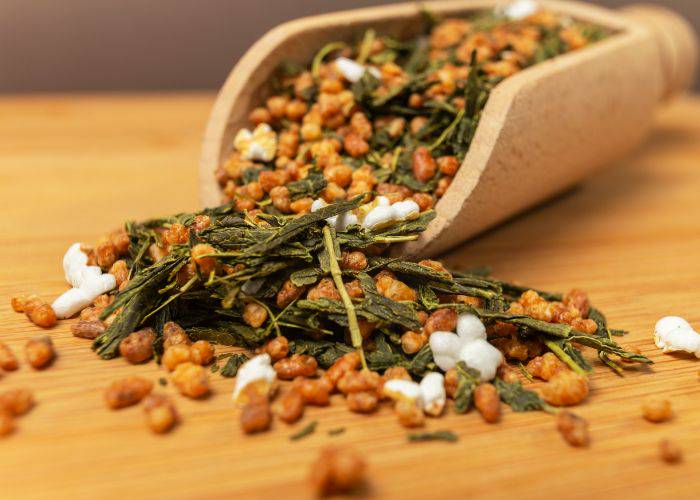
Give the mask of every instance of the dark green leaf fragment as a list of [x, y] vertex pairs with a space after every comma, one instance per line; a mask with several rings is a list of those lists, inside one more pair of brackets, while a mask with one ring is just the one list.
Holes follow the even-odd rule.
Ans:
[[437, 441], [455, 442], [459, 439], [457, 435], [451, 431], [447, 430], [443, 430], [439, 431], [429, 432], [411, 433], [407, 434], [407, 440], [410, 442]]
[[520, 382], [509, 383], [497, 378], [494, 383], [499, 394], [501, 400], [512, 408], [515, 412], [535, 411], [537, 410], [550, 411], [549, 405], [542, 400], [540, 396], [536, 393], [527, 389], [523, 388]]
[[297, 354], [307, 354], [315, 357], [319, 365], [324, 368], [328, 368], [339, 358], [345, 354], [354, 351], [352, 347], [344, 343], [323, 340], [301, 339], [294, 339], [290, 344], [290, 352]]
[[569, 341], [578, 343], [607, 353], [616, 355], [622, 358], [632, 361], [645, 364], [651, 364], [654, 362], [643, 355], [627, 351], [610, 339], [593, 335], [588, 335], [581, 333], [574, 333], [569, 337]]
[[311, 226], [315, 225], [328, 218], [358, 207], [362, 197], [356, 197], [355, 199], [347, 201], [341, 201], [326, 206], [314, 212], [290, 220], [279, 229], [271, 234], [263, 240], [246, 248], [243, 256], [264, 255], [282, 245], [288, 242], [300, 234]]
[[292, 272], [289, 278], [294, 285], [299, 287], [316, 283], [318, 280], [326, 274], [321, 268], [309, 267]]
[[306, 197], [317, 198], [319, 194], [326, 186], [327, 182], [320, 169], [316, 168], [309, 171], [306, 177], [297, 181], [291, 182], [287, 184], [292, 200], [295, 200]]
[[238, 353], [240, 354], [233, 354], [227, 361], [225, 365], [221, 368], [220, 373], [223, 377], [234, 377], [237, 375], [238, 369], [249, 359], [246, 355]]
[[478, 385], [480, 376], [479, 371], [469, 367], [462, 361], [458, 361], [456, 367], [458, 378], [457, 388], [455, 394], [455, 412], [461, 414], [466, 413], [470, 408], [472, 404], [474, 391]]
[[374, 316], [390, 324], [399, 325], [408, 330], [418, 330], [421, 326], [417, 316], [413, 307], [407, 303], [403, 302], [397, 302], [382, 295], [378, 292], [373, 278], [364, 273], [358, 273], [358, 279], [365, 296], [363, 300], [359, 305], [358, 309]]
[[308, 436], [314, 433], [318, 424], [318, 421], [312, 421], [296, 433], [290, 436], [290, 440], [294, 441], [299, 440]]
[[206, 340], [210, 342], [223, 345], [234, 346], [256, 347], [264, 341], [267, 335], [266, 331], [261, 328], [255, 329], [245, 324], [234, 321], [227, 321], [222, 320], [210, 322], [205, 326], [195, 326], [187, 329], [190, 340]]
[[127, 286], [104, 311], [101, 316], [103, 320], [119, 308], [123, 308], [115, 319], [105, 331], [93, 341], [93, 347], [101, 357], [108, 359], [116, 356], [121, 340], [136, 330], [143, 320], [153, 311], [157, 310], [166, 299], [159, 291], [172, 277], [173, 273], [177, 271], [185, 262], [188, 254], [182, 247], [175, 247], [169, 255], [161, 261], [143, 270], [133, 277]]

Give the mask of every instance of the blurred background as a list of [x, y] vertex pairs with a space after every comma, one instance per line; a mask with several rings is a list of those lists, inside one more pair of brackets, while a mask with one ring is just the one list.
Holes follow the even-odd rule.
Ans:
[[[0, 92], [149, 90], [217, 89], [235, 62], [256, 39], [269, 29], [286, 20], [329, 11], [392, 3], [391, 0], [56, 0], [0, 0]], [[680, 12], [700, 31], [700, 0], [594, 0], [593, 3], [615, 8], [635, 3], [656, 3]], [[696, 77], [696, 90], [700, 83]]]

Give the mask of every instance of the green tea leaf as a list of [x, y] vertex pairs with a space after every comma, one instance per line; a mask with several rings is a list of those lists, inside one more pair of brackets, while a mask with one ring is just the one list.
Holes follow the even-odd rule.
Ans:
[[312, 434], [315, 432], [318, 422], [316, 421], [312, 421], [296, 433], [290, 436], [290, 440], [294, 441], [299, 440]]
[[510, 406], [514, 411], [518, 412], [533, 411], [537, 410], [550, 411], [551, 409], [548, 404], [544, 402], [538, 394], [522, 387], [521, 382], [510, 383], [498, 378], [494, 382], [494, 383], [501, 399], [504, 403]]
[[295, 200], [306, 197], [317, 198], [320, 192], [327, 186], [327, 182], [320, 169], [315, 168], [309, 171], [306, 177], [297, 181], [291, 182], [287, 184], [292, 200]]
[[410, 442], [439, 441], [455, 442], [458, 441], [458, 436], [451, 431], [447, 430], [443, 430], [441, 431], [425, 432], [415, 433], [411, 433], [407, 434], [407, 440]]
[[291, 274], [289, 278], [294, 285], [299, 287], [316, 283], [318, 280], [326, 274], [322, 269], [314, 267], [310, 267], [295, 271]]
[[457, 388], [455, 394], [455, 412], [461, 414], [466, 413], [470, 408], [472, 404], [474, 391], [478, 385], [480, 376], [479, 371], [469, 367], [462, 361], [458, 361], [456, 367], [458, 378]]
[[220, 374], [224, 377], [235, 377], [237, 374], [239, 368], [249, 359], [246, 355], [242, 354], [234, 354], [229, 357], [225, 365], [220, 370]]
[[319, 365], [325, 369], [329, 367], [340, 357], [355, 350], [350, 346], [343, 343], [323, 340], [303, 339], [294, 339], [290, 344], [290, 352], [296, 354], [306, 354], [315, 357]]

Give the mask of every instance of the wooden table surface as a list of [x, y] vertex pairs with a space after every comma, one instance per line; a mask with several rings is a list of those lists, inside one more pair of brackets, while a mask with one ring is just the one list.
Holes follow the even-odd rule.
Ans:
[[[427, 429], [451, 429], [459, 435], [459, 443], [409, 443], [388, 407], [371, 417], [348, 413], [340, 399], [327, 409], [310, 409], [301, 423], [291, 427], [276, 421], [271, 432], [253, 437], [242, 435], [230, 397], [234, 381], [214, 376], [214, 394], [204, 402], [175, 397], [183, 422], [171, 435], [155, 436], [146, 429], [140, 407], [108, 412], [102, 400], [102, 390], [113, 379], [134, 373], [157, 379], [164, 374], [156, 365], [130, 366], [124, 360], [102, 361], [91, 352], [88, 341], [71, 337], [68, 320], [51, 330], [59, 355], [53, 366], [39, 373], [23, 364], [19, 371], [2, 375], [0, 388], [30, 387], [38, 402], [33, 411], [19, 421], [16, 433], [0, 441], [0, 498], [109, 498], [122, 496], [160, 498], [306, 497], [311, 494], [306, 482], [309, 465], [325, 443], [353, 444], [369, 461], [370, 494], [389, 497], [420, 497], [443, 494], [464, 497], [576, 498], [603, 495], [623, 497], [694, 496], [700, 487], [700, 363], [691, 357], [663, 355], [652, 344], [653, 323], [662, 315], [681, 315], [700, 328], [700, 98], [685, 98], [659, 113], [658, 124], [647, 144], [633, 155], [570, 192], [510, 222], [448, 255], [447, 260], [457, 268], [490, 263], [496, 275], [546, 289], [563, 290], [575, 286], [586, 289], [614, 326], [632, 331], [623, 343], [639, 347], [656, 362], [650, 370], [630, 369], [621, 379], [596, 363], [591, 395], [576, 411], [589, 420], [593, 443], [589, 449], [572, 449], [561, 440], [549, 415], [505, 413], [500, 425], [486, 425], [476, 413], [430, 420]], [[91, 242], [123, 221], [197, 208], [196, 174], [201, 133], [214, 96], [210, 94], [149, 94], [145, 95], [105, 95], [11, 96], [0, 99], [0, 338], [21, 354], [24, 342], [39, 330], [9, 308], [10, 295], [33, 292], [50, 299], [65, 290], [60, 257], [72, 241]], [[653, 425], [640, 418], [640, 400], [653, 393], [670, 398], [676, 414], [671, 422]], [[657, 442], [668, 436], [684, 448], [684, 463], [668, 466], [657, 458]], [[318, 432], [302, 441], [289, 441], [289, 435], [316, 418]], [[346, 433], [332, 438], [326, 431], [343, 426]], [[156, 390], [173, 392], [170, 386]]]

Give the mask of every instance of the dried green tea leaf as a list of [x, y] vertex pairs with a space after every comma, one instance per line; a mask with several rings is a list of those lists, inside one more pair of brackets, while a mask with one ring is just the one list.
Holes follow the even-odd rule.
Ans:
[[316, 283], [318, 280], [326, 274], [321, 268], [309, 267], [292, 272], [289, 278], [294, 285], [299, 287]]
[[296, 433], [290, 436], [290, 440], [294, 441], [299, 440], [310, 435], [314, 433], [318, 424], [318, 421], [312, 421]]
[[456, 366], [458, 381], [457, 389], [455, 393], [455, 412], [461, 414], [466, 413], [470, 408], [472, 404], [474, 391], [478, 385], [480, 376], [479, 371], [469, 367], [462, 361], [459, 361]]
[[640, 354], [627, 351], [612, 340], [607, 338], [584, 334], [579, 332], [576, 332], [569, 337], [568, 341], [577, 343], [596, 349], [596, 350], [616, 355], [620, 357], [634, 362], [646, 364], [651, 364], [654, 362], [645, 356]]
[[313, 356], [317, 359], [318, 364], [323, 368], [328, 368], [340, 357], [354, 350], [351, 346], [343, 343], [322, 340], [304, 339], [294, 339], [290, 344], [290, 352], [294, 354], [305, 354]]
[[245, 355], [240, 353], [231, 355], [224, 366], [220, 370], [220, 374], [224, 377], [236, 377], [238, 370], [249, 358]]
[[187, 254], [178, 248], [161, 261], [147, 268], [136, 275], [129, 284], [102, 313], [101, 319], [105, 319], [120, 307], [121, 311], [107, 329], [93, 341], [93, 347], [101, 357], [108, 359], [116, 356], [120, 342], [128, 335], [136, 330], [143, 320], [162, 305], [168, 299], [158, 292], [170, 278], [172, 274], [184, 264], [187, 258]]
[[447, 430], [443, 430], [441, 431], [425, 432], [415, 433], [411, 433], [407, 434], [407, 440], [410, 442], [439, 441], [455, 442], [458, 441], [458, 436], [451, 431]]
[[213, 343], [230, 346], [251, 347], [255, 347], [261, 344], [267, 336], [266, 331], [261, 328], [255, 329], [247, 325], [233, 321], [219, 321], [211, 324], [211, 326], [196, 326], [188, 329], [188, 335], [193, 341], [202, 340], [206, 340]]
[[326, 206], [314, 212], [290, 220], [279, 229], [262, 241], [246, 248], [244, 252], [244, 256], [263, 255], [286, 243], [303, 232], [311, 226], [318, 224], [328, 218], [358, 207], [362, 197], [356, 197], [355, 199], [347, 201], [340, 201]]
[[543, 401], [541, 397], [536, 393], [527, 389], [523, 388], [520, 382], [510, 383], [498, 378], [493, 382], [499, 394], [501, 400], [512, 408], [515, 412], [535, 411], [537, 410], [550, 411], [549, 405]]
[[319, 194], [326, 186], [327, 182], [321, 170], [316, 168], [309, 171], [306, 177], [297, 181], [291, 182], [287, 184], [292, 200], [295, 200], [306, 197], [317, 198]]

